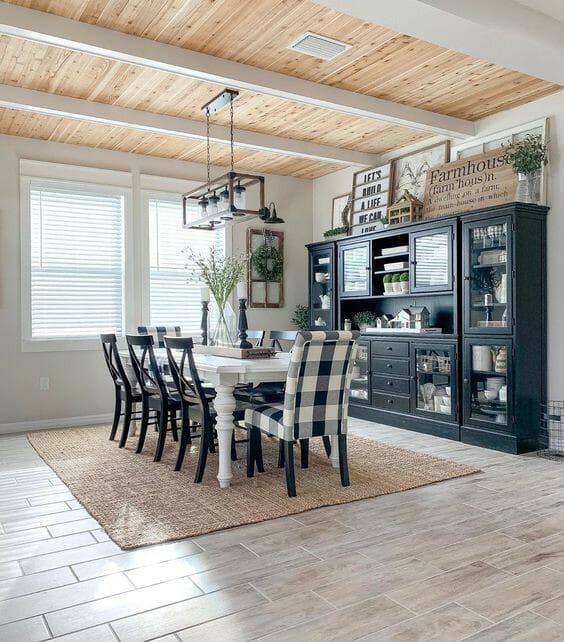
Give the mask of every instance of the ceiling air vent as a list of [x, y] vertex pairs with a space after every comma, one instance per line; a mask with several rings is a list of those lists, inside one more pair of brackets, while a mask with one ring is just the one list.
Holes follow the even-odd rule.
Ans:
[[331, 60], [344, 52], [351, 47], [351, 45], [323, 36], [309, 32], [306, 32], [289, 45], [288, 49], [301, 53], [326, 60]]

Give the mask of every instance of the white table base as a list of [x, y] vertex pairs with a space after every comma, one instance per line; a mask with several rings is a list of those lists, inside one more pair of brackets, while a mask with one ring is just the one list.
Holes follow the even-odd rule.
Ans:
[[233, 417], [233, 412], [236, 407], [236, 401], [234, 395], [234, 385], [221, 384], [216, 386], [216, 391], [217, 395], [214, 401], [214, 405], [217, 415], [217, 419], [216, 428], [218, 441], [219, 459], [219, 469], [217, 478], [221, 489], [230, 487], [232, 477], [231, 456], [231, 443], [234, 430]]

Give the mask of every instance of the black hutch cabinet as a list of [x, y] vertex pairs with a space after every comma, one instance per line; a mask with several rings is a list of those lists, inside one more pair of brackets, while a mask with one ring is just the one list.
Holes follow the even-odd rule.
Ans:
[[[370, 310], [378, 317], [388, 319], [407, 307], [426, 307], [430, 315], [430, 326], [442, 329], [437, 335], [381, 329], [363, 334], [352, 383], [350, 410], [352, 416], [514, 453], [536, 450], [541, 407], [546, 395], [546, 207], [517, 203], [441, 219], [391, 227], [370, 235], [310, 245], [310, 307], [313, 325], [326, 321], [327, 327], [336, 328], [360, 310]], [[386, 288], [386, 274], [404, 273], [402, 290]], [[331, 259], [326, 285], [319, 283], [327, 277], [316, 276], [318, 257]], [[318, 297], [330, 294], [330, 310], [320, 310], [322, 301], [329, 306], [329, 300]]]

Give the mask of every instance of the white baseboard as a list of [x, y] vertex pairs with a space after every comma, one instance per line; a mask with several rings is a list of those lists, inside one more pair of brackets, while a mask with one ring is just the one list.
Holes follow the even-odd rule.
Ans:
[[7, 434], [27, 432], [39, 430], [53, 429], [88, 425], [112, 423], [113, 414], [103, 414], [101, 415], [95, 415], [54, 419], [39, 420], [13, 423], [0, 424], [0, 434]]

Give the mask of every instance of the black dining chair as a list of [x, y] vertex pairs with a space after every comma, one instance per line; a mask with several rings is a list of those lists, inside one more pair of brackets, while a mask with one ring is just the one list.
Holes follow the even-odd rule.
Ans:
[[289, 331], [271, 330], [269, 333], [270, 346], [277, 349], [282, 352], [286, 352], [283, 346], [280, 342], [283, 341], [289, 343], [294, 344], [298, 331]]
[[[120, 418], [123, 417], [123, 426], [119, 446], [124, 448], [132, 420], [138, 418], [141, 413], [133, 410], [134, 404], [142, 403], [142, 395], [136, 383], [134, 371], [129, 375], [120, 357], [115, 334], [110, 333], [100, 335], [104, 357], [114, 385], [115, 399], [114, 416], [109, 439], [114, 441], [119, 425]], [[135, 380], [132, 385], [131, 378]], [[122, 413], [122, 403], [124, 408]]]
[[[216, 414], [213, 404], [214, 394], [202, 384], [193, 355], [194, 342], [192, 338], [186, 337], [169, 337], [164, 337], [171, 374], [178, 390], [182, 405], [183, 421], [188, 426], [188, 418], [191, 406], [197, 405], [201, 416], [200, 451], [195, 477], [195, 483], [201, 483], [207, 460], [208, 452], [214, 452]], [[191, 443], [190, 431], [183, 428], [180, 438], [180, 445], [175, 470], [179, 471], [182, 466], [187, 446]], [[233, 413], [234, 423], [243, 420], [245, 410], [252, 406], [238, 401], [236, 409]], [[231, 446], [231, 453], [232, 459], [236, 460], [235, 445], [235, 435], [233, 434]], [[259, 471], [263, 467], [261, 459], [257, 464]]]
[[181, 336], [182, 334], [181, 327], [177, 325], [173, 326], [147, 326], [139, 325], [137, 329], [138, 334], [147, 335], [151, 335], [154, 340], [154, 347], [161, 348], [165, 348], [164, 336]]
[[141, 391], [142, 399], [142, 417], [138, 445], [136, 451], [138, 453], [142, 452], [148, 426], [149, 410], [155, 410], [157, 414], [158, 438], [154, 458], [154, 462], [161, 461], [168, 429], [169, 418], [174, 441], [178, 441], [177, 413], [181, 410], [181, 402], [178, 393], [170, 390], [155, 356], [153, 335], [126, 335], [131, 362]]

